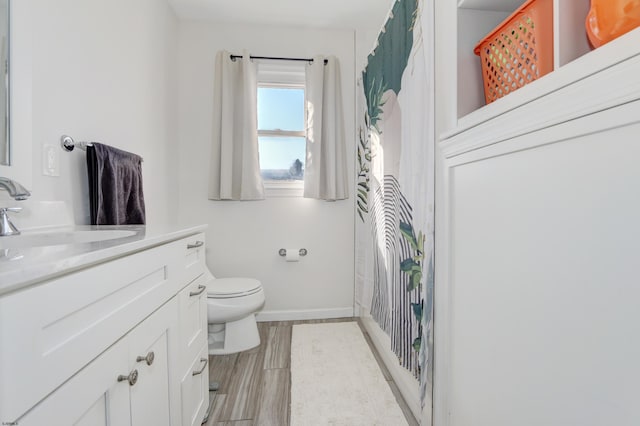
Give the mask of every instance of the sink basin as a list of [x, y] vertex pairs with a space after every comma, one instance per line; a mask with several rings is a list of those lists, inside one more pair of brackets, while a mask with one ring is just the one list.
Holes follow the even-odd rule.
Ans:
[[72, 230], [74, 231], [25, 232], [19, 235], [14, 236], [0, 237], [0, 249], [10, 249], [49, 246], [89, 243], [125, 238], [136, 235], [136, 231], [128, 230]]

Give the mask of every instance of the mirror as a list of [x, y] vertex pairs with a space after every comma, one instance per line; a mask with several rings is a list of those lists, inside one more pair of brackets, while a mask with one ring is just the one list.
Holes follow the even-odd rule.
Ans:
[[[9, 17], [3, 21], [9, 22], [9, 26], [4, 31], [0, 31], [6, 38], [7, 54], [8, 66], [10, 70], [10, 80], [2, 73], [2, 87], [10, 87], [4, 93], [9, 94], [2, 100], [2, 105], [10, 105], [10, 109], [3, 106], [1, 122], [11, 123], [2, 130], [3, 135], [9, 134], [9, 138], [3, 137], [2, 140], [7, 142], [0, 145], [0, 152], [8, 152], [9, 156], [4, 155], [6, 161], [0, 161], [0, 176], [17, 181], [29, 190], [33, 190], [33, 105], [32, 89], [33, 85], [33, 52], [34, 48], [33, 39], [35, 34], [34, 27], [38, 21], [33, 18], [39, 15], [34, 11], [41, 2], [27, 1], [0, 0], [2, 14]], [[4, 114], [10, 110], [10, 114]]]
[[10, 143], [9, 108], [9, 42], [9, 0], [0, 0], [0, 165], [10, 165], [11, 161], [10, 153], [11, 153]]

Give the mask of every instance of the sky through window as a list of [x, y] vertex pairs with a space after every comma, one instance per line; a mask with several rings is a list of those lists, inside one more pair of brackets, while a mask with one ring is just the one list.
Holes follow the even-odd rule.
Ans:
[[[304, 131], [304, 88], [258, 87], [258, 131]], [[304, 137], [298, 136], [270, 135], [259, 135], [259, 146], [261, 170], [264, 180], [301, 180], [303, 176], [306, 148], [306, 142]]]

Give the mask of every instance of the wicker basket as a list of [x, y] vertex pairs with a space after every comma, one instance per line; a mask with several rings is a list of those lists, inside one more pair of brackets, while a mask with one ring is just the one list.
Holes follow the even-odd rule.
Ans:
[[487, 104], [492, 102], [552, 71], [553, 67], [553, 0], [528, 0], [493, 31], [477, 44], [474, 50], [475, 54], [480, 56], [484, 86], [485, 98]]

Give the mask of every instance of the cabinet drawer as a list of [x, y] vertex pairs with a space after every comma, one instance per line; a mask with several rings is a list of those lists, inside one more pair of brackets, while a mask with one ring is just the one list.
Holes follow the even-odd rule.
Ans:
[[207, 343], [207, 306], [206, 301], [207, 296], [205, 284], [205, 275], [201, 275], [197, 279], [192, 282], [180, 292], [178, 296], [179, 302], [179, 319], [178, 324], [179, 346], [181, 349], [181, 365], [185, 366], [190, 363], [197, 356], [201, 349], [201, 347]]
[[17, 418], [119, 339], [161, 305], [176, 294], [180, 285], [176, 277], [181, 269], [177, 264], [181, 254], [178, 245], [172, 243], [130, 255], [126, 257], [94, 266], [0, 298], [0, 392], [0, 413], [9, 418]]
[[204, 233], [199, 233], [179, 241], [182, 245], [182, 254], [181, 259], [183, 270], [182, 283], [189, 283], [203, 273], [206, 267], [205, 258], [205, 237]]
[[209, 401], [208, 392], [209, 381], [208, 358], [207, 346], [205, 345], [201, 349], [197, 355], [189, 365], [181, 380], [182, 426], [193, 426], [200, 425], [207, 410]]

